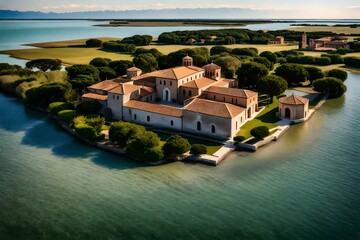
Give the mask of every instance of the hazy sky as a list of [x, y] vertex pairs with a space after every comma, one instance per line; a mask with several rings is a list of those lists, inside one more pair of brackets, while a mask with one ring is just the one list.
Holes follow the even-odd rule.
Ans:
[[275, 10], [273, 18], [360, 18], [360, 0], [279, 0], [275, 1], [263, 0], [209, 0], [204, 1], [196, 0], [144, 0], [0, 0], [0, 9], [18, 10], [25, 11], [61, 12], [82, 11], [109, 10], [130, 10], [176, 8], [216, 8], [220, 7], [231, 8], [248, 8], [256, 10]]

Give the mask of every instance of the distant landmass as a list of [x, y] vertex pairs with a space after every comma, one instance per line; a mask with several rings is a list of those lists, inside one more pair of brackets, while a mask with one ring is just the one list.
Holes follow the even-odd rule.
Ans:
[[24, 11], [4, 10], [0, 10], [0, 19], [261, 19], [272, 18], [276, 13], [282, 11], [257, 10], [242, 8], [183, 8], [179, 9], [172, 9], [150, 10], [134, 10], [112, 11], [110, 10], [102, 11], [67, 12], [63, 13], [48, 12], [48, 13], [37, 11]]

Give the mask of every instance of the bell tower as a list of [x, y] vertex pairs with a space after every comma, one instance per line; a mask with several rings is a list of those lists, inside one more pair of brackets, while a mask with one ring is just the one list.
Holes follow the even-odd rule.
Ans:
[[300, 48], [303, 49], [307, 48], [307, 36], [305, 31], [302, 36], [302, 40], [301, 43]]
[[187, 55], [188, 56], [185, 56], [182, 60], [182, 66], [193, 66], [193, 58]]

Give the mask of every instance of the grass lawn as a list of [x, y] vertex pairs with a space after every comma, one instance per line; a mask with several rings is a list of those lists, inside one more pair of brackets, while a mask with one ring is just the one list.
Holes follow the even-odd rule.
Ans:
[[10, 50], [0, 51], [0, 54], [7, 54], [15, 58], [30, 60], [41, 58], [45, 58], [58, 59], [62, 60], [65, 65], [82, 64], [88, 64], [92, 59], [96, 57], [109, 58], [113, 60], [132, 60], [132, 56], [128, 54], [123, 54], [103, 51], [96, 48], [76, 47], [65, 47], [63, 48], [34, 48], [30, 49]]
[[301, 26], [297, 27], [292, 27], [287, 29], [289, 30], [303, 32], [317, 32], [321, 31], [332, 32], [340, 34], [342, 33], [347, 34], [359, 34], [360, 36], [360, 28], [341, 27], [325, 26]]
[[[187, 139], [191, 145], [194, 144], [202, 144], [206, 145], [207, 149], [207, 154], [210, 155], [214, 153], [220, 149], [223, 145], [223, 144], [216, 142], [203, 140], [201, 139], [193, 138], [185, 136], [182, 136]], [[163, 146], [164, 143], [165, 145], [166, 140], [173, 134], [171, 134], [160, 132], [156, 132], [156, 133], [160, 138]], [[180, 133], [179, 135], [181, 135]]]
[[270, 129], [277, 127], [275, 123], [279, 121], [280, 120], [277, 116], [276, 118], [276, 113], [278, 110], [278, 99], [274, 97], [274, 101], [272, 104], [265, 106], [265, 109], [254, 119], [248, 122], [241, 127], [239, 132], [236, 134], [243, 136], [247, 139], [251, 137], [250, 131], [254, 128], [260, 126], [266, 126]]

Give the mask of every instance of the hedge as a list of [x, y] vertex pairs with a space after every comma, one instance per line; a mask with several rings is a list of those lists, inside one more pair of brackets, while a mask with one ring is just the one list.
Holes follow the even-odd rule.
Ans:
[[74, 110], [75, 108], [73, 104], [68, 102], [54, 102], [49, 104], [49, 108], [50, 112], [54, 114], [58, 114], [60, 111], [65, 110]]
[[82, 102], [76, 106], [76, 110], [78, 113], [87, 115], [90, 114], [95, 114], [102, 108], [102, 104], [99, 102], [95, 100], [87, 100]]
[[63, 110], [58, 113], [58, 117], [63, 121], [67, 123], [69, 123], [77, 116], [77, 112], [74, 110]]
[[207, 147], [205, 145], [201, 144], [194, 144], [191, 146], [190, 153], [193, 154], [198, 155], [202, 154], [206, 154], [207, 152]]
[[94, 128], [87, 124], [82, 123], [75, 126], [75, 132], [80, 136], [88, 140], [95, 140], [97, 138], [96, 131]]
[[263, 139], [270, 134], [269, 129], [268, 127], [264, 126], [260, 126], [253, 128], [250, 132], [251, 135], [259, 139]]
[[233, 139], [234, 141], [239, 142], [243, 142], [246, 138], [243, 136], [235, 136]]

